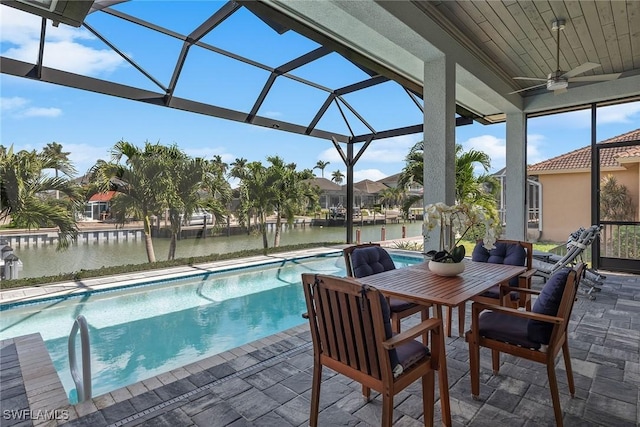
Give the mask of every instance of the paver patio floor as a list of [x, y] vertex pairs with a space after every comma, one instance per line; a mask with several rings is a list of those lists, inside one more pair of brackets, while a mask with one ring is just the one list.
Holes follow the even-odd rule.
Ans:
[[[304, 325], [288, 331], [264, 346], [256, 345], [254, 350], [232, 352], [219, 359], [219, 363], [202, 371], [109, 405], [68, 422], [69, 426], [301, 426], [308, 425], [313, 358], [308, 326]], [[558, 358], [557, 368], [565, 426], [637, 426], [640, 422], [640, 276], [610, 274], [594, 302], [581, 295], [575, 303], [570, 327], [570, 349], [576, 385], [576, 397], [569, 397], [562, 357]], [[481, 354], [481, 397], [477, 402], [471, 398], [467, 344], [462, 337], [447, 338], [448, 372], [451, 396], [452, 417], [456, 426], [534, 426], [555, 425], [545, 366], [503, 355], [499, 376], [492, 375], [488, 351]], [[359, 384], [325, 369], [321, 392], [320, 426], [376, 426], [380, 424], [381, 400], [377, 393], [369, 403], [363, 400]], [[395, 398], [394, 422], [398, 426], [422, 425], [421, 390], [418, 381]], [[436, 418], [440, 421], [439, 400], [436, 404]], [[534, 287], [542, 287], [542, 281], [536, 281]]]

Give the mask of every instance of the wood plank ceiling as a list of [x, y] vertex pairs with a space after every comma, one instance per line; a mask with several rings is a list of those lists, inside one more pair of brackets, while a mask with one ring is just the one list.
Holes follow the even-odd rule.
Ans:
[[[526, 80], [511, 80], [517, 76], [543, 78], [556, 69], [556, 32], [551, 29], [554, 19], [565, 19], [566, 23], [560, 39], [560, 70], [567, 71], [587, 62], [598, 63], [602, 66], [579, 75], [586, 76], [613, 73], [624, 73], [620, 78], [640, 73], [640, 1], [636, 0], [526, 1], [505, 0], [445, 1], [414, 0], [418, 6], [475, 54], [491, 62], [490, 66], [505, 78], [513, 81], [514, 89], [523, 89], [537, 83]], [[525, 96], [536, 93], [536, 89], [521, 93]]]

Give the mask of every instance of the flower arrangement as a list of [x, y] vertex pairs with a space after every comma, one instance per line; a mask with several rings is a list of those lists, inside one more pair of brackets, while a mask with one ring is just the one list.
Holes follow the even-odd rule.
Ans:
[[[457, 245], [471, 230], [476, 240], [482, 237], [485, 248], [492, 249], [500, 230], [499, 225], [484, 207], [478, 205], [460, 204], [449, 206], [441, 202], [427, 205], [425, 209], [425, 215], [423, 225], [423, 233], [425, 240], [429, 240], [431, 231], [439, 227], [440, 233], [439, 251], [432, 250], [426, 253], [434, 262], [453, 263], [459, 263], [465, 258], [465, 247]], [[450, 238], [445, 239], [447, 231]], [[449, 246], [444, 246], [447, 241]], [[483, 237], [479, 236], [483, 231]]]

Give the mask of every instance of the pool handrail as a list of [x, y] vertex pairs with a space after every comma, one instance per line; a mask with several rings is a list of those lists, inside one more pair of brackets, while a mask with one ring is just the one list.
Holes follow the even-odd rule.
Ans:
[[[78, 403], [88, 400], [92, 398], [91, 360], [90, 355], [90, 344], [88, 326], [86, 319], [83, 315], [78, 315], [73, 324], [69, 337], [68, 344], [69, 360], [71, 375], [75, 384], [78, 398]], [[80, 331], [81, 343], [82, 371], [82, 377], [79, 376], [77, 362], [75, 347], [75, 339], [78, 331]]]

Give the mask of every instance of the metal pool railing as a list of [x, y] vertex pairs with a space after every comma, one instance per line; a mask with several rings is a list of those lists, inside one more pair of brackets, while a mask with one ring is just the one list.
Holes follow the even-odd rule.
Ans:
[[[92, 398], [92, 389], [91, 366], [89, 333], [86, 319], [83, 315], [79, 315], [74, 322], [69, 337], [68, 343], [69, 361], [71, 374], [77, 390], [78, 402], [82, 402]], [[80, 330], [81, 344], [82, 377], [79, 374], [77, 363], [75, 339], [78, 332]]]

